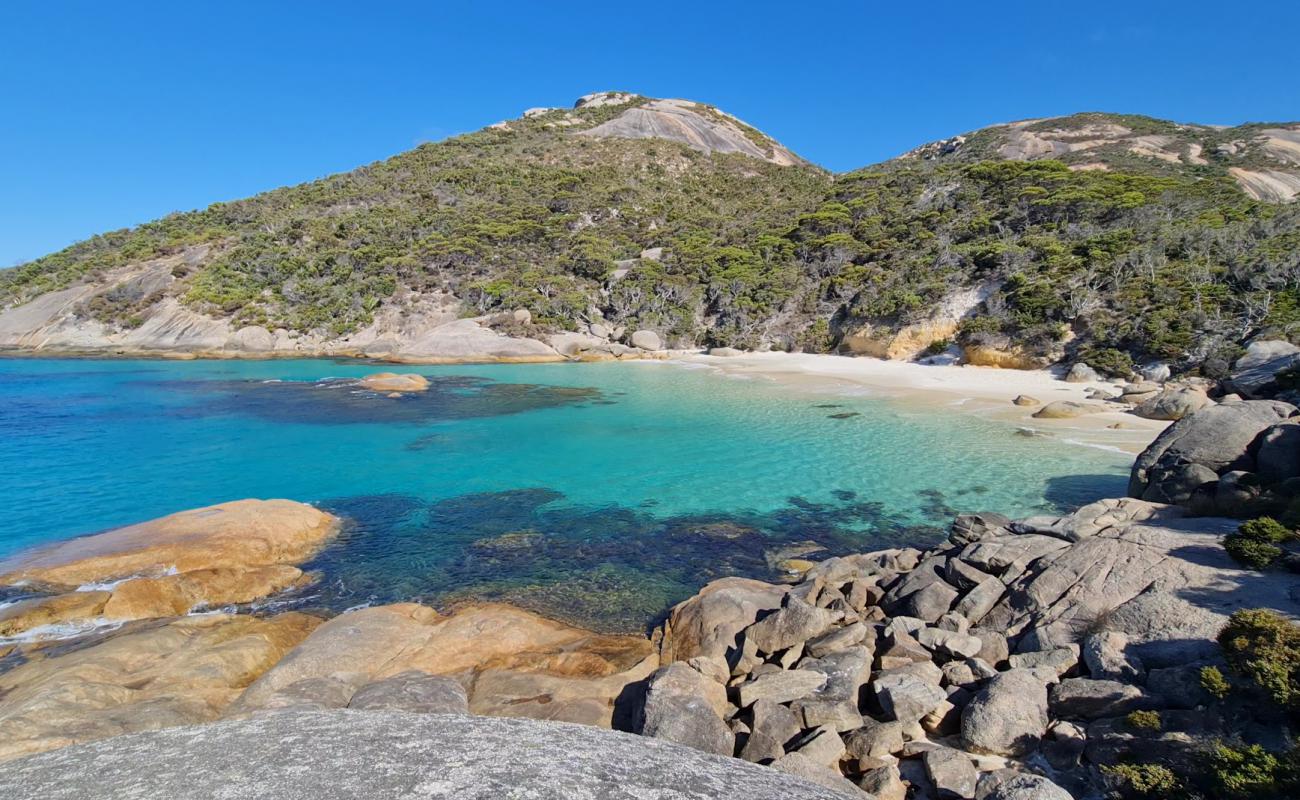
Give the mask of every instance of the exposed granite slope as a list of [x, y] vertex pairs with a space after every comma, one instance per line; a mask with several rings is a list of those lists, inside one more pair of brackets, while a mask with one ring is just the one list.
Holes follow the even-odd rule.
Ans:
[[25, 552], [0, 562], [0, 585], [36, 592], [37, 596], [0, 610], [0, 638], [29, 633], [44, 626], [179, 616], [197, 608], [249, 603], [304, 584], [311, 579], [294, 565], [308, 560], [339, 531], [340, 520], [309, 505], [286, 500], [242, 500], [184, 512], [90, 536], [82, 537]]
[[246, 800], [352, 800], [356, 798], [454, 798], [458, 800], [726, 800], [843, 800], [844, 795], [780, 772], [640, 737], [571, 724], [463, 716], [398, 713], [297, 711], [119, 738], [47, 754], [4, 765], [12, 800], [93, 800], [134, 796], [199, 800], [236, 797]]

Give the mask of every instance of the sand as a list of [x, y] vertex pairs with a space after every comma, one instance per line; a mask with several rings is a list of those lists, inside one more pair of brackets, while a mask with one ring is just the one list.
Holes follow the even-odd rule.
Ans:
[[911, 407], [974, 414], [1002, 421], [1039, 434], [1056, 437], [1071, 444], [1103, 447], [1135, 454], [1141, 452], [1170, 422], [1142, 419], [1115, 406], [1115, 410], [1064, 420], [1032, 418], [1038, 407], [1015, 406], [1011, 400], [1020, 395], [1028, 395], [1046, 403], [1058, 400], [1088, 401], [1087, 389], [1100, 388], [1115, 394], [1118, 387], [1110, 382], [1069, 383], [1050, 370], [1016, 370], [961, 365], [931, 364], [832, 355], [775, 353], [722, 357], [695, 354], [674, 356], [673, 361], [711, 367], [725, 374], [767, 379], [816, 391], [866, 393]]

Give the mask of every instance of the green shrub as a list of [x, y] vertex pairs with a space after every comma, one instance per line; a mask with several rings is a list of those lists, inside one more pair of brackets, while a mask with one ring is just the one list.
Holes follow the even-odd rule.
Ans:
[[1221, 670], [1213, 666], [1205, 666], [1200, 669], [1200, 685], [1210, 694], [1218, 699], [1223, 699], [1231, 691], [1231, 686]]
[[1278, 521], [1267, 517], [1261, 517], [1241, 524], [1236, 532], [1225, 537], [1223, 544], [1230, 556], [1240, 564], [1255, 569], [1264, 569], [1272, 565], [1284, 552], [1276, 544], [1293, 538], [1294, 534]]
[[1133, 372], [1133, 362], [1131, 357], [1128, 353], [1112, 348], [1085, 348], [1079, 352], [1079, 359], [1098, 371], [1111, 377], [1126, 378]]
[[1113, 787], [1121, 797], [1166, 800], [1175, 794], [1181, 787], [1180, 781], [1169, 768], [1158, 764], [1145, 763], [1141, 764], [1120, 764], [1112, 766], [1108, 765], [1100, 767], [1109, 784]]
[[952, 345], [952, 341], [946, 337], [932, 342], [923, 350], [923, 355], [928, 356], [935, 356], [943, 353]]
[[1162, 725], [1161, 718], [1158, 712], [1150, 710], [1140, 710], [1132, 712], [1125, 717], [1126, 724], [1132, 729], [1146, 731], [1159, 731]]
[[1258, 745], [1252, 745], [1236, 748], [1218, 742], [1210, 752], [1210, 769], [1215, 786], [1225, 796], [1235, 798], [1269, 797], [1279, 790], [1278, 782], [1281, 763], [1278, 758]]
[[1233, 613], [1227, 625], [1219, 635], [1218, 641], [1233, 672], [1249, 680], [1281, 706], [1292, 711], [1300, 710], [1300, 628], [1279, 613], [1265, 609], [1247, 609]]

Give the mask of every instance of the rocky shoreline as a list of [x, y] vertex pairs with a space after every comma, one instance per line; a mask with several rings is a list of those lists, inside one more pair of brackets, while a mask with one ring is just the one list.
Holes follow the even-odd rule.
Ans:
[[[961, 514], [945, 543], [930, 549], [892, 549], [812, 563], [793, 585], [726, 577], [679, 604], [649, 637], [597, 635], [505, 605], [474, 605], [444, 613], [413, 603], [355, 609], [328, 620], [300, 612], [229, 613], [216, 608], [270, 597], [307, 577], [296, 567], [330, 539], [338, 521], [310, 507], [288, 501], [244, 501], [190, 512], [36, 551], [0, 564], [0, 586], [35, 595], [0, 608], [0, 758], [8, 759], [130, 733], [291, 711], [383, 711], [523, 717], [617, 728], [711, 753], [768, 765], [847, 796], [1043, 800], [1100, 796], [1111, 777], [1101, 768], [1130, 760], [1185, 764], [1218, 737], [1272, 744], [1278, 736], [1204, 688], [1200, 670], [1223, 663], [1215, 639], [1233, 611], [1262, 607], [1300, 619], [1300, 578], [1288, 571], [1242, 569], [1221, 546], [1241, 518], [1293, 511], [1300, 468], [1294, 437], [1300, 411], [1283, 401], [1228, 399], [1182, 417], [1157, 438], [1133, 467], [1132, 497], [1098, 501], [1068, 515], [1012, 521], [994, 514]], [[26, 635], [51, 625], [112, 623], [76, 639], [53, 641]]]

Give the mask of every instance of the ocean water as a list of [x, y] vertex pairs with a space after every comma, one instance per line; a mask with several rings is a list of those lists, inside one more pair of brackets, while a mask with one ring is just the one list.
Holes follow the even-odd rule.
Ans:
[[377, 370], [374, 365], [343, 361], [144, 361], [12, 359], [0, 364], [0, 555], [193, 507], [245, 497], [284, 497], [318, 504], [348, 520], [343, 536], [307, 566], [322, 575], [315, 587], [276, 603], [336, 610], [372, 603], [419, 599], [439, 606], [470, 598], [508, 601], [604, 630], [640, 630], [705, 582], [731, 573], [773, 579], [779, 558], [809, 550], [809, 558], [937, 540], [958, 511], [987, 510], [1019, 515], [1062, 509], [1123, 491], [1130, 456], [1018, 433], [1005, 423], [862, 395], [818, 393], [666, 362], [402, 368], [429, 376], [431, 391], [392, 398], [358, 389], [354, 379]]

